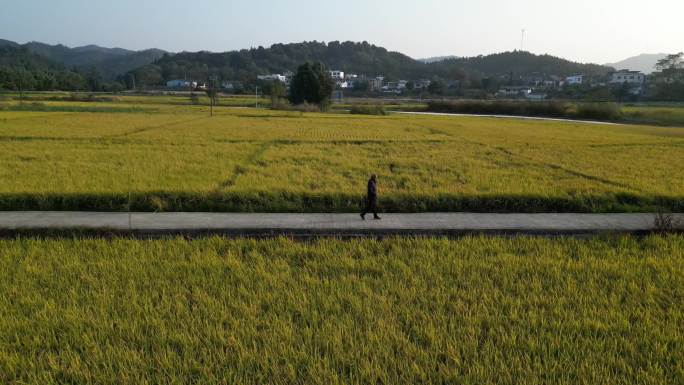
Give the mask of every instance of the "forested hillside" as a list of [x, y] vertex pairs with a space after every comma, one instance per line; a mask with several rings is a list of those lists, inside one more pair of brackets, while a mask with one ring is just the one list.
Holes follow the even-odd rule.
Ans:
[[296, 70], [298, 65], [307, 61], [321, 61], [330, 68], [372, 77], [382, 75], [389, 79], [412, 79], [440, 77], [446, 79], [462, 80], [471, 77], [483, 77], [509, 75], [512, 71], [515, 76], [550, 75], [565, 76], [577, 73], [592, 74], [608, 73], [612, 68], [591, 64], [581, 64], [547, 55], [536, 55], [525, 52], [511, 52], [471, 58], [456, 58], [433, 63], [425, 63], [396, 52], [364, 42], [334, 42], [326, 43], [313, 41], [293, 44], [276, 44], [268, 48], [261, 47], [245, 50], [217, 53], [203, 52], [166, 55], [155, 62], [131, 72], [128, 77], [134, 74], [139, 84], [152, 85], [176, 78], [206, 80], [212, 77], [222, 80], [233, 80], [252, 81], [258, 74], [279, 73]]
[[22, 45], [6, 40], [0, 40], [0, 47], [25, 47], [31, 52], [42, 56], [69, 69], [76, 69], [80, 72], [87, 73], [95, 71], [104, 83], [113, 81], [122, 74], [153, 62], [161, 57], [166, 52], [156, 49], [151, 49], [140, 51], [135, 51], [119, 48], [106, 48], [95, 45], [71, 48], [63, 45], [51, 45], [38, 42], [30, 42]]
[[512, 73], [519, 76], [552, 75], [563, 77], [575, 74], [594, 75], [601, 75], [611, 71], [611, 67], [594, 64], [583, 64], [548, 55], [537, 55], [522, 51], [514, 51], [476, 57], [448, 59], [432, 64], [433, 68], [443, 68], [455, 67], [460, 68], [469, 73], [476, 73], [486, 76], [498, 76]]
[[87, 88], [86, 79], [80, 74], [66, 69], [61, 65], [32, 52], [26, 47], [6, 45], [0, 47], [0, 89], [17, 90], [51, 90], [55, 89], [66, 90], [79, 90]]
[[[387, 80], [414, 79], [476, 80], [492, 77], [499, 79], [512, 76], [516, 79], [532, 76], [545, 77], [555, 76], [562, 77], [577, 73], [589, 75], [604, 74], [613, 69], [605, 66], [577, 63], [547, 55], [537, 55], [519, 51], [467, 58], [452, 58], [431, 63], [426, 63], [366, 42], [308, 42], [288, 44], [276, 44], [268, 48], [261, 47], [220, 53], [202, 51], [171, 54], [158, 50], [133, 51], [117, 48], [104, 48], [92, 45], [74, 48], [33, 42], [21, 45], [1, 39], [4, 80], [0, 87], [7, 89], [16, 89], [18, 81], [16, 70], [29, 77], [24, 82], [24, 87], [30, 89], [69, 89], [110, 90], [133, 85], [133, 78], [137, 87], [162, 85], [169, 80], [178, 78], [206, 81], [212, 78], [219, 80], [239, 80], [247, 83], [254, 82], [257, 75], [293, 71], [304, 62], [322, 62], [332, 69], [373, 77], [383, 75]], [[68, 85], [62, 80], [68, 77]]]

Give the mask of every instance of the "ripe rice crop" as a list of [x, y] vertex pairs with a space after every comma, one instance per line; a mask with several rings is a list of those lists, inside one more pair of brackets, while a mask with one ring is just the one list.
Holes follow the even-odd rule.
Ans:
[[445, 384], [676, 384], [684, 382], [684, 242], [683, 236], [641, 238], [553, 239], [533, 238], [394, 239], [345, 241], [328, 239], [302, 243], [286, 240], [227, 240], [219, 238], [145, 240], [80, 238], [0, 240], [0, 384], [157, 384]]
[[[212, 119], [207, 106], [184, 106], [147, 103], [144, 113], [13, 111], [0, 111], [0, 209], [113, 210], [179, 211], [356, 212], [364, 194], [366, 177], [373, 172], [379, 176], [380, 204], [385, 211], [603, 212], [667, 210], [684, 211], [684, 168], [675, 166], [684, 162], [684, 129], [675, 127], [611, 125], [504, 119], [400, 115], [372, 116], [249, 109], [217, 108]], [[82, 106], [88, 103], [44, 102], [48, 106]], [[116, 108], [130, 104], [100, 102], [99, 108]]]

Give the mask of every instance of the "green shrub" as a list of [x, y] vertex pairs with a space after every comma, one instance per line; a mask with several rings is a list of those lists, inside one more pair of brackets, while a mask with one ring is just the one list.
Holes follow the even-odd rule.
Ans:
[[364, 104], [356, 104], [351, 106], [350, 111], [351, 114], [366, 115], [388, 115], [383, 105], [381, 104], [368, 105]]
[[508, 101], [491, 101], [469, 100], [461, 101], [429, 101], [427, 111], [443, 113], [458, 113], [473, 114], [496, 115], [527, 116], [562, 117], [568, 117], [570, 106], [568, 103], [552, 101], [548, 102]]
[[582, 119], [609, 120], [618, 120], [622, 115], [620, 108], [616, 103], [582, 103], [577, 106], [575, 117]]
[[307, 102], [297, 105], [293, 105], [283, 100], [282, 100], [277, 103], [270, 106], [272, 110], [290, 111], [307, 112], [321, 112], [321, 108], [319, 105], [306, 103]]
[[541, 102], [519, 101], [487, 101], [470, 100], [466, 101], [429, 101], [427, 111], [443, 113], [458, 113], [471, 114], [546, 117], [560, 118], [605, 120], [612, 121], [620, 119], [622, 115], [619, 105], [615, 103], [582, 103], [575, 105], [568, 103], [555, 101]]

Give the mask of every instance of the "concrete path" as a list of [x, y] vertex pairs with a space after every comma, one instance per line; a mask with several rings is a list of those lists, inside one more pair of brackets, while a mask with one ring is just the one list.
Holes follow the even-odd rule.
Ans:
[[533, 120], [563, 122], [588, 124], [605, 125], [617, 125], [617, 123], [601, 121], [583, 120], [560, 118], [540, 117], [507, 115], [485, 114], [474, 114], [452, 113], [419, 112], [399, 111], [390, 111], [397, 114], [416, 115], [440, 116], [463, 117], [472, 117], [489, 118], [508, 119]]
[[[0, 212], [0, 233], [7, 234], [29, 232], [84, 230], [133, 234], [193, 234], [212, 233], [239, 236], [260, 236], [283, 235], [304, 236], [327, 235], [352, 236], [367, 236], [401, 234], [406, 235], [455, 235], [473, 233], [498, 234], [516, 234], [577, 235], [609, 232], [630, 233], [644, 233], [654, 230], [655, 214], [497, 214], [451, 213], [383, 214], [383, 219], [362, 221], [357, 214], [265, 214], [231, 213], [131, 213], [73, 212]], [[677, 219], [684, 222], [684, 215], [678, 213]]]

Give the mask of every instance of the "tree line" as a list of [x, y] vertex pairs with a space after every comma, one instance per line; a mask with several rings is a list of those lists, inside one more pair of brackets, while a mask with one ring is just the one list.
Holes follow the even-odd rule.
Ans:
[[98, 70], [94, 67], [87, 71], [80, 70], [76, 68], [68, 69], [63, 66], [32, 52], [27, 47], [16, 47], [6, 46], [0, 48], [0, 90], [20, 91], [24, 90], [45, 91], [59, 90], [66, 91], [82, 91], [107, 92], [124, 90], [125, 86], [119, 82], [105, 82]]

